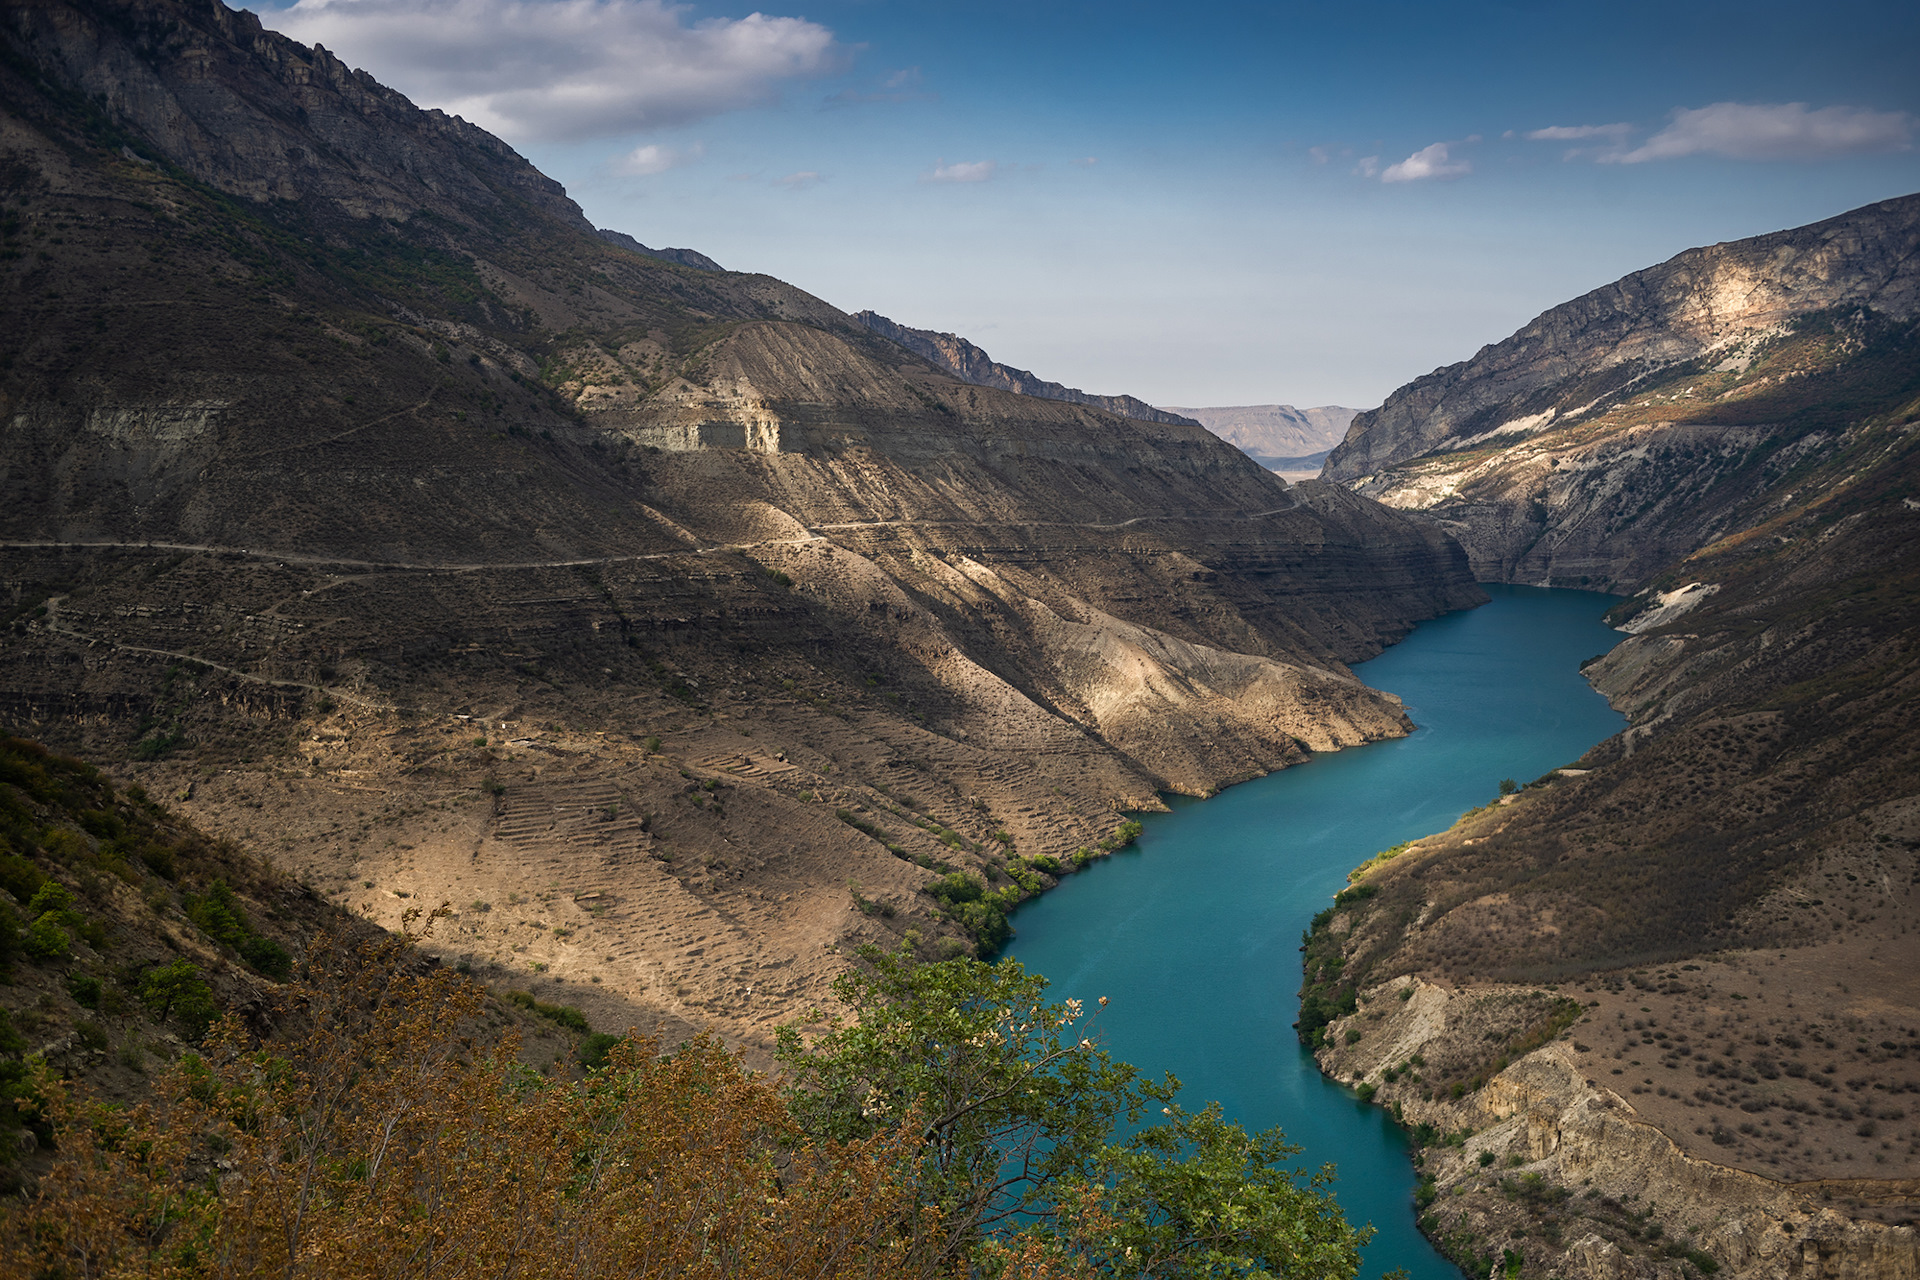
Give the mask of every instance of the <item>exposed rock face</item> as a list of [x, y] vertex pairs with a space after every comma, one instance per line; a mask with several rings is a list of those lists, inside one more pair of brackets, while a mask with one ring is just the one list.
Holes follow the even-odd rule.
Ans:
[[1091, 406], [1129, 418], [1194, 426], [1195, 422], [1172, 412], [1160, 410], [1132, 396], [1100, 396], [1038, 378], [1033, 373], [995, 362], [984, 350], [958, 335], [906, 327], [867, 309], [850, 317], [856, 322], [919, 355], [963, 381], [1035, 397]]
[[317, 47], [311, 49], [262, 28], [257, 16], [220, 5], [78, 3], [26, 0], [6, 6], [4, 31], [9, 45], [58, 85], [84, 95], [108, 118], [134, 132], [153, 154], [218, 190], [255, 202], [299, 201], [310, 216], [405, 220], [425, 210], [471, 226], [482, 218], [514, 217], [522, 208], [584, 232], [592, 229], [558, 184], [541, 174], [502, 141], [457, 117], [417, 109], [404, 97]]
[[1462, 539], [1481, 578], [1634, 592], [1610, 616], [1629, 637], [1583, 670], [1632, 725], [1581, 761], [1368, 866], [1346, 909], [1310, 942], [1304, 1030], [1339, 1077], [1363, 1076], [1419, 1130], [1435, 1185], [1422, 1228], [1472, 1270], [1521, 1257], [1527, 1275], [1681, 1276], [1706, 1258], [1739, 1275], [1914, 1275], [1920, 1145], [1885, 1126], [1907, 1109], [1882, 1100], [1920, 1088], [1920, 941], [1908, 930], [1920, 884], [1913, 621], [1920, 592], [1920, 323], [1914, 319], [1916, 197], [1800, 230], [1688, 255], [1555, 311], [1474, 361], [1415, 383], [1360, 420], [1333, 459], [1354, 489], [1427, 516]]
[[1895, 319], [1911, 319], [1920, 309], [1920, 195], [1867, 206], [1809, 226], [1693, 250], [1547, 311], [1512, 336], [1477, 353], [1472, 359], [1434, 372], [1396, 391], [1380, 409], [1359, 414], [1328, 462], [1327, 478], [1349, 482], [1405, 460], [1442, 449], [1456, 450], [1504, 435], [1537, 433], [1554, 424], [1592, 417], [1598, 408], [1620, 402], [1649, 374], [1718, 351], [1729, 364], [1740, 362], [1742, 342], [1781, 331], [1794, 317], [1835, 308], [1870, 310]]
[[1900, 419], [1920, 390], [1920, 329], [1914, 320], [1920, 288], [1919, 196], [1884, 202], [1813, 226], [1688, 253], [1547, 313], [1519, 333], [1466, 362], [1407, 385], [1373, 414], [1362, 414], [1328, 461], [1326, 473], [1392, 506], [1424, 513], [1464, 541], [1480, 579], [1633, 591], [1674, 560], [1762, 517], [1783, 479], [1834, 456], [1848, 425], [1882, 416]]
[[821, 997], [844, 944], [864, 941], [946, 955], [991, 936], [922, 890], [963, 869], [1008, 906], [1123, 839], [1124, 813], [1407, 728], [1404, 710], [1346, 670], [1426, 616], [1479, 601], [1462, 552], [1444, 534], [1339, 489], [1287, 485], [1197, 426], [967, 384], [781, 281], [659, 260], [596, 232], [561, 191], [499, 142], [216, 6], [170, 0], [10, 6], [0, 78], [6, 361], [0, 372], [0, 717], [141, 776], [210, 828], [256, 845], [271, 830], [277, 862], [390, 924], [410, 902], [543, 900], [542, 925], [473, 906], [433, 945], [499, 975], [534, 966], [611, 1026], [712, 1023], [746, 1044]]
[[[1489, 1033], [1504, 1035], [1503, 1013], [1538, 996], [1523, 989], [1450, 990], [1404, 976], [1369, 991], [1363, 1009], [1334, 1026], [1336, 1045], [1319, 1051], [1323, 1068], [1340, 1079], [1371, 1085], [1379, 1102], [1396, 1107], [1407, 1123], [1467, 1137], [1457, 1144], [1429, 1147], [1422, 1173], [1432, 1180], [1423, 1225], [1471, 1275], [1487, 1260], [1519, 1259], [1525, 1274], [1577, 1274], [1612, 1280], [1686, 1276], [1710, 1265], [1732, 1277], [1870, 1277], [1907, 1280], [1920, 1273], [1920, 1231], [1836, 1212], [1833, 1202], [1911, 1203], [1920, 1183], [1850, 1180], [1783, 1183], [1687, 1154], [1618, 1092], [1595, 1082], [1565, 1039], [1527, 1053], [1460, 1100], [1424, 1097], [1407, 1062], [1439, 1063], [1459, 1054], [1482, 1052]], [[1359, 1044], [1345, 1045], [1347, 1030], [1362, 1030]]]
[[1189, 416], [1271, 469], [1286, 471], [1303, 470], [1319, 465], [1344, 436], [1358, 411], [1337, 406], [1298, 409], [1288, 404], [1216, 407], [1189, 407], [1165, 406], [1167, 412]]

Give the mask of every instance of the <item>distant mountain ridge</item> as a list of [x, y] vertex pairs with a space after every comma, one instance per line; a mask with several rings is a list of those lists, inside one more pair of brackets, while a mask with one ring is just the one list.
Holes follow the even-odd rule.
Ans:
[[725, 271], [723, 267], [708, 256], [687, 248], [649, 248], [627, 233], [601, 228], [594, 233], [608, 243], [660, 260], [707, 271]]
[[1166, 412], [1187, 416], [1271, 469], [1287, 471], [1308, 470], [1318, 467], [1343, 436], [1360, 411], [1335, 405], [1300, 409], [1286, 403], [1242, 406], [1194, 407], [1164, 406]]
[[868, 309], [852, 314], [851, 319], [875, 333], [905, 347], [966, 382], [1040, 398], [1086, 405], [1134, 419], [1189, 426], [1202, 425], [1195, 420], [1156, 408], [1132, 396], [1102, 396], [1041, 379], [1033, 373], [996, 362], [983, 349], [958, 335], [908, 327]]

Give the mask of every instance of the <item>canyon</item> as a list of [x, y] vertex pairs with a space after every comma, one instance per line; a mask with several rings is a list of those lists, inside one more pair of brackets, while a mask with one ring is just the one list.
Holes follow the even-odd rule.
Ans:
[[[174, 815], [283, 869], [242, 891], [388, 926], [444, 902], [428, 954], [614, 1029], [711, 1030], [764, 1062], [774, 1027], [818, 1003], [864, 942], [932, 959], [993, 952], [1011, 907], [1127, 842], [1133, 814], [1410, 728], [1406, 710], [1349, 671], [1420, 621], [1483, 601], [1477, 580], [1612, 591], [1625, 641], [1583, 669], [1632, 725], [1582, 759], [1361, 870], [1310, 938], [1303, 1027], [1330, 1073], [1399, 1108], [1433, 1177], [1426, 1225], [1463, 1263], [1543, 1275], [1911, 1276], [1918, 1262], [1910, 1062], [1920, 1011], [1910, 905], [1920, 841], [1913, 726], [1920, 196], [1887, 201], [1808, 227], [1690, 252], [1564, 306], [1339, 425], [1333, 410], [1170, 410], [1048, 383], [956, 337], [842, 312], [782, 281], [594, 227], [562, 190], [497, 139], [224, 7], [173, 0], [22, 0], [0, 18], [0, 275], [9, 321], [0, 358], [0, 717], [8, 731], [84, 755]], [[1343, 425], [1322, 480], [1289, 484], [1248, 454]]]
[[1905, 1070], [1920, 1017], [1911, 893], [1920, 876], [1912, 703], [1920, 366], [1913, 301], [1920, 198], [1906, 196], [1804, 228], [1689, 253], [1555, 310], [1467, 362], [1411, 383], [1354, 424], [1326, 473], [1459, 536], [1481, 580], [1581, 586], [1627, 596], [1609, 616], [1628, 636], [1582, 670], [1630, 721], [1627, 731], [1429, 838], [1380, 854], [1315, 924], [1301, 1029], [1329, 1071], [1405, 1117], [1421, 1150], [1424, 1229], [1460, 1262], [1529, 1271], [1572, 1266], [1591, 1276], [1678, 1276], [1725, 1266], [1735, 1275], [1911, 1275], [1920, 1264], [1914, 1172], [1920, 1140], [1897, 1096], [1920, 1086]]
[[561, 190], [498, 140], [217, 4], [46, 2], [8, 7], [0, 143], [8, 178], [0, 241], [10, 341], [0, 373], [0, 710], [10, 731], [95, 760], [210, 834], [257, 851], [326, 901], [389, 927], [417, 904], [449, 904], [429, 950], [481, 977], [584, 1009], [600, 1028], [708, 1028], [761, 1055], [776, 1024], [817, 1003], [863, 941], [937, 958], [993, 948], [1012, 905], [1126, 841], [1128, 814], [1408, 728], [1404, 710], [1346, 670], [1426, 618], [1483, 598], [1451, 538], [1333, 485], [1289, 485], [1194, 424], [971, 384], [791, 285], [595, 229]]

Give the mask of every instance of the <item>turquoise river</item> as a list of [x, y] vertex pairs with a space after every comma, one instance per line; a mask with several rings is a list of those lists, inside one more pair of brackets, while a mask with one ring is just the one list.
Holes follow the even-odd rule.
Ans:
[[1112, 998], [1097, 1025], [1113, 1055], [1154, 1073], [1175, 1072], [1191, 1109], [1215, 1099], [1250, 1130], [1279, 1125], [1302, 1150], [1300, 1164], [1338, 1166], [1337, 1197], [1350, 1220], [1376, 1226], [1362, 1276], [1405, 1266], [1415, 1280], [1459, 1280], [1459, 1274], [1415, 1230], [1411, 1198], [1415, 1180], [1401, 1133], [1385, 1114], [1324, 1079], [1295, 1036], [1301, 933], [1355, 866], [1383, 848], [1443, 829], [1467, 809], [1492, 800], [1503, 777], [1525, 782], [1572, 761], [1625, 724], [1578, 674], [1578, 665], [1621, 639], [1600, 620], [1614, 599], [1577, 591], [1491, 586], [1492, 603], [1421, 624], [1405, 641], [1354, 670], [1369, 684], [1401, 696], [1418, 729], [1407, 738], [1334, 753], [1200, 801], [1175, 799], [1171, 813], [1147, 816], [1137, 845], [1070, 878], [1017, 913], [1011, 955], [1051, 980], [1053, 997]]

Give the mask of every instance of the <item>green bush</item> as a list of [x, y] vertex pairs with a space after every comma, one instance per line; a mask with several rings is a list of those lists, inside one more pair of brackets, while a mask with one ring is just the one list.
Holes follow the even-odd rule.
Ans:
[[292, 973], [293, 959], [281, 944], [256, 933], [240, 902], [226, 881], [215, 880], [205, 895], [186, 897], [184, 901], [188, 917], [210, 937], [238, 953], [255, 972], [282, 982]]
[[567, 1028], [585, 1034], [591, 1034], [590, 1024], [581, 1011], [575, 1007], [550, 1004], [540, 1001], [529, 992], [521, 990], [511, 990], [506, 993], [506, 998], [515, 1005]]
[[576, 1054], [583, 1067], [589, 1070], [598, 1070], [607, 1064], [612, 1048], [621, 1042], [623, 1037], [609, 1033], [595, 1032], [587, 1035], [578, 1046]]
[[63, 958], [70, 954], [73, 940], [55, 913], [46, 913], [37, 918], [27, 929], [22, 937], [21, 948], [32, 960], [45, 961]]
[[76, 974], [69, 977], [66, 985], [71, 996], [81, 1007], [89, 1009], [98, 1009], [103, 991], [103, 985], [99, 979], [90, 975]]
[[177, 958], [168, 964], [151, 969], [142, 977], [138, 995], [143, 1003], [160, 1021], [175, 1020], [197, 1041], [221, 1014], [213, 992], [198, 968], [184, 958]]
[[46, 879], [30, 860], [15, 853], [0, 854], [0, 886], [22, 903], [30, 901]]

